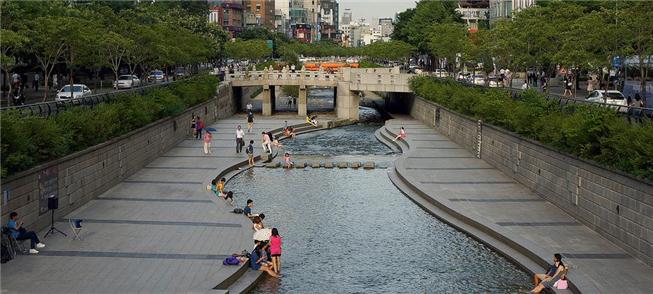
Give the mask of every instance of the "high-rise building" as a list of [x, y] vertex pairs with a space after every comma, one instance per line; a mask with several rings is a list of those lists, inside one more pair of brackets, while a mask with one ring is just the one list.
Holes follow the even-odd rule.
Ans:
[[342, 15], [341, 25], [342, 24], [350, 24], [353, 20], [353, 16], [351, 10], [347, 8], [348, 9], [345, 9]]
[[477, 31], [481, 27], [487, 26], [488, 21], [489, 7], [489, 0], [460, 0], [458, 4], [457, 12], [461, 14], [463, 19], [469, 31]]
[[289, 35], [290, 7], [290, 2], [287, 0], [275, 0], [275, 29], [276, 31], [284, 34]]
[[274, 0], [244, 0], [245, 10], [244, 8], [245, 27], [263, 27], [267, 28], [271, 30], [275, 29], [275, 4]]
[[338, 41], [340, 40], [339, 26], [339, 3], [335, 0], [321, 0], [320, 5], [320, 17], [321, 21], [320, 28], [320, 35], [321, 39], [335, 40]]
[[495, 24], [498, 20], [504, 19], [511, 18], [514, 13], [524, 9], [535, 5], [535, 0], [489, 0], [489, 21], [491, 26]]
[[394, 28], [393, 19], [391, 18], [379, 18], [378, 22], [379, 26], [380, 32], [381, 37], [385, 38], [390, 37], [393, 32]]
[[217, 1], [209, 1], [210, 5], [208, 19], [209, 23], [218, 23], [224, 30], [228, 32], [234, 37], [240, 32], [241, 32], [244, 26], [243, 9], [243, 0], [221, 0]]

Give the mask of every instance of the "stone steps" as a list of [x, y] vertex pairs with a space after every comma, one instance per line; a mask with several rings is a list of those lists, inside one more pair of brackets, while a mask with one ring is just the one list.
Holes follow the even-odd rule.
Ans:
[[[323, 168], [330, 169], [337, 168], [341, 169], [348, 168], [357, 169], [361, 168], [366, 169], [374, 169], [380, 167], [375, 162], [371, 161], [362, 162], [356, 161], [351, 162], [341, 161], [336, 162], [330, 161], [324, 161], [326, 162], [318, 161], [303, 161], [301, 162], [294, 162], [294, 164], [291, 168], [297, 169], [301, 169], [309, 167], [312, 168]], [[282, 161], [274, 161], [276, 162], [272, 162], [262, 165], [267, 168], [287, 168]]]

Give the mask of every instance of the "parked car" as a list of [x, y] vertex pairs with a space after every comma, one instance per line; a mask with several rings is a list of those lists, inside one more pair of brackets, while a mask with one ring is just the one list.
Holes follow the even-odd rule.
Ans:
[[472, 73], [468, 72], [459, 72], [456, 78], [458, 81], [469, 82], [471, 79]]
[[[622, 106], [627, 106], [627, 101], [624, 95], [620, 91], [616, 90], [595, 90], [590, 92], [586, 99], [587, 101], [599, 103], [603, 103]], [[623, 107], [622, 111], [627, 111], [627, 108]]]
[[72, 96], [71, 93], [71, 86], [67, 85], [60, 89], [56, 94], [55, 101], [65, 101], [71, 99], [79, 98], [84, 96], [91, 95], [92, 91], [86, 85], [82, 84], [73, 84], [72, 89]]
[[495, 88], [500, 86], [500, 83], [496, 76], [491, 75], [491, 76], [488, 77], [488, 83], [487, 83], [489, 87], [491, 87]]
[[151, 71], [149, 76], [148, 77], [148, 81], [151, 82], [161, 82], [165, 80], [165, 75], [163, 71], [159, 70], [154, 70], [156, 71]]
[[470, 82], [475, 85], [479, 85], [484, 86], [485, 84], [485, 76], [480, 74], [477, 74], [472, 76]]
[[134, 87], [137, 87], [141, 85], [141, 82], [139, 78], [135, 75], [121, 75], [116, 82], [115, 80], [113, 85], [115, 89], [126, 89]]
[[424, 72], [422, 68], [415, 66], [413, 67], [411, 67], [408, 71], [408, 73], [419, 74], [423, 73]]
[[189, 75], [184, 67], [177, 67], [175, 70], [175, 76], [178, 78], [183, 78]]
[[449, 74], [446, 69], [436, 69], [433, 71], [433, 75], [440, 78], [445, 78], [449, 76]]

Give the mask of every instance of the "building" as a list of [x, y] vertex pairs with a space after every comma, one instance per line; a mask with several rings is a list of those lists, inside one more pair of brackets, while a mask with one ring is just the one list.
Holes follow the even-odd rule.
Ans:
[[274, 31], [275, 27], [275, 0], [244, 0], [244, 7], [245, 5], [244, 11], [245, 27], [264, 27]]
[[480, 28], [485, 27], [485, 28], [489, 27], [488, 17], [489, 15], [489, 0], [460, 0], [458, 4], [457, 12], [461, 14], [463, 19], [469, 31], [476, 31]]
[[243, 30], [244, 25], [243, 8], [243, 0], [221, 0], [219, 1], [211, 1], [209, 10], [208, 21], [210, 23], [217, 23], [226, 31], [230, 33], [233, 37]]
[[378, 22], [380, 30], [380, 33], [382, 37], [387, 38], [391, 36], [393, 32], [394, 28], [393, 19], [391, 18], [379, 18]]
[[313, 31], [313, 29], [310, 24], [295, 24], [292, 29], [293, 29], [293, 38], [301, 42], [308, 43], [312, 42], [313, 38], [311, 35]]
[[341, 24], [346, 25], [350, 24], [353, 20], [353, 16], [351, 10], [349, 9], [345, 9], [342, 15]]
[[320, 38], [323, 39], [338, 41], [340, 40], [339, 23], [339, 3], [335, 0], [321, 0], [320, 5], [320, 17], [321, 21], [320, 28]]
[[527, 8], [535, 5], [535, 0], [489, 0], [489, 20], [490, 26], [494, 25], [498, 21], [502, 19], [507, 19], [512, 17], [514, 13]]

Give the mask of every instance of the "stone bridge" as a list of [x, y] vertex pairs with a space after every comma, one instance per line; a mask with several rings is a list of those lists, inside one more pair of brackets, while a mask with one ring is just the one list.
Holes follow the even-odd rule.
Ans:
[[240, 95], [242, 87], [263, 86], [263, 116], [270, 116], [274, 111], [276, 95], [275, 90], [276, 86], [283, 86], [290, 85], [299, 86], [299, 95], [297, 103], [299, 116], [307, 116], [307, 87], [333, 87], [335, 92], [334, 105], [338, 118], [358, 120], [359, 91], [391, 92], [406, 93], [412, 92], [409, 86], [409, 81], [413, 74], [401, 73], [398, 67], [394, 68], [367, 68], [363, 69], [341, 68], [337, 73], [330, 73], [322, 71], [313, 71], [301, 70], [293, 72], [285, 68], [281, 70], [271, 70], [239, 72], [232, 74], [227, 74], [225, 78], [234, 89], [234, 95]]

